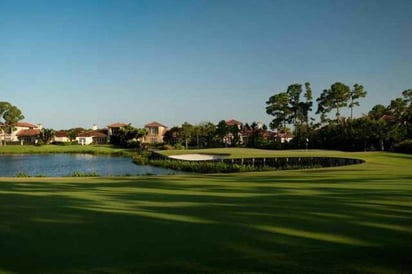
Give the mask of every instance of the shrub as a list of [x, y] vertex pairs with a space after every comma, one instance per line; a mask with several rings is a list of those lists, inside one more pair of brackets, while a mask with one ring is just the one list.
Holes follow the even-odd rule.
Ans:
[[230, 173], [235, 172], [254, 171], [259, 169], [252, 166], [244, 166], [236, 164], [228, 163], [221, 161], [190, 161], [168, 160], [151, 160], [150, 164], [154, 166], [172, 169], [182, 171], [200, 173]]
[[185, 146], [181, 145], [183, 144], [178, 143], [175, 145], [175, 149], [178, 150], [184, 150], [185, 148]]
[[133, 156], [133, 162], [138, 165], [148, 165], [149, 163], [149, 158], [144, 155], [138, 154]]
[[174, 148], [174, 147], [168, 144], [163, 144], [162, 148], [160, 149], [165, 150], [173, 150]]
[[148, 165], [150, 161], [150, 157], [152, 156], [152, 152], [148, 151], [142, 151], [140, 152], [135, 154], [132, 158], [133, 162], [138, 165]]
[[16, 177], [22, 177], [20, 178], [26, 177], [30, 177], [27, 173], [23, 172], [20, 172], [16, 174]]
[[395, 146], [394, 148], [396, 152], [412, 154], [412, 139], [409, 139], [405, 140], [396, 145]]
[[71, 177], [98, 177], [101, 176], [97, 173], [96, 172], [84, 173], [76, 171], [74, 172], [70, 175], [68, 176]]
[[364, 160], [340, 158], [326, 157], [276, 157], [274, 158], [255, 158], [233, 159], [229, 159], [210, 161], [187, 161], [168, 159], [155, 159], [149, 160], [149, 164], [154, 166], [172, 169], [182, 171], [201, 173], [221, 173], [242, 172], [295, 169], [310, 168], [329, 167], [356, 164], [362, 163]]

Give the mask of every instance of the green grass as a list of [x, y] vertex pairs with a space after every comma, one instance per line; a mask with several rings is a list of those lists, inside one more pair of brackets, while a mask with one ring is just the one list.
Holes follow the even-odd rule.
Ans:
[[77, 145], [40, 145], [42, 146], [26, 145], [22, 146], [18, 145], [8, 145], [4, 147], [0, 147], [0, 154], [31, 154], [54, 153], [79, 153], [102, 154], [116, 154], [127, 155], [134, 151], [130, 149], [119, 148], [109, 145], [89, 145], [85, 146]]
[[[0, 178], [0, 273], [412, 273], [411, 251], [412, 245], [412, 156], [386, 153], [350, 153], [351, 157], [366, 159], [365, 164], [333, 168], [288, 171], [207, 175], [193, 175], [104, 178]], [[278, 152], [231, 150], [231, 156], [248, 154], [252, 157]], [[318, 152], [317, 155], [342, 154], [338, 152]]]

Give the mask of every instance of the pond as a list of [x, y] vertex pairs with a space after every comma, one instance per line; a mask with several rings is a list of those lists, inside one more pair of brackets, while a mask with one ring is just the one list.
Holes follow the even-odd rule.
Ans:
[[0, 156], [0, 177], [12, 177], [25, 175], [30, 176], [39, 176], [56, 177], [71, 176], [75, 173], [82, 174], [97, 174], [101, 176], [115, 176], [138, 175], [152, 174], [157, 175], [164, 175], [176, 173], [176, 171], [169, 169], [147, 166], [141, 166], [134, 164], [130, 158], [124, 157], [108, 156], [85, 154], [48, 154], [44, 155], [32, 154], [26, 154], [22, 155], [4, 155]]

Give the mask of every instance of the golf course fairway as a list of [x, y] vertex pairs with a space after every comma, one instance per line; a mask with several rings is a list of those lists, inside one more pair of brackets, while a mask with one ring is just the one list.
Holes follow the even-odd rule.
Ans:
[[[323, 152], [308, 152], [316, 155], [341, 156], [364, 159], [365, 164], [331, 168], [226, 174], [194, 174], [161, 176], [70, 178], [0, 178], [0, 273], [412, 273], [412, 156], [382, 152], [348, 153], [327, 151]], [[220, 150], [210, 152], [228, 153], [237, 157], [274, 155], [274, 151], [244, 150]], [[289, 152], [298, 155], [302, 152]]]

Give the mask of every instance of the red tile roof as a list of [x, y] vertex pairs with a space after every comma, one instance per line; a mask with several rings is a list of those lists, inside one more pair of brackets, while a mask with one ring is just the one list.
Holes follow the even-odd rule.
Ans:
[[19, 127], [35, 128], [38, 128], [38, 126], [30, 123], [24, 122], [18, 122], [17, 125]]
[[115, 123], [107, 126], [109, 127], [107, 128], [119, 128], [127, 126], [129, 124], [121, 123]]
[[396, 118], [392, 115], [388, 115], [387, 114], [383, 115], [380, 119], [386, 121], [394, 121], [395, 119]]
[[26, 129], [19, 131], [16, 135], [19, 137], [29, 137], [38, 136], [40, 134], [40, 130], [38, 129]]
[[168, 127], [155, 121], [150, 123], [149, 123], [144, 126], [147, 128], [162, 127], [166, 128]]
[[226, 121], [226, 123], [228, 126], [232, 126], [243, 125], [243, 123], [239, 121], [233, 119], [231, 120]]
[[97, 131], [91, 131], [87, 132], [83, 132], [77, 135], [77, 137], [107, 137], [107, 135], [101, 132]]
[[68, 134], [66, 132], [60, 131], [55, 133], [55, 137], [61, 138], [64, 137], [68, 137]]
[[294, 138], [294, 135], [292, 133], [288, 133], [289, 132], [285, 133], [277, 133], [277, 137], [280, 138]]

